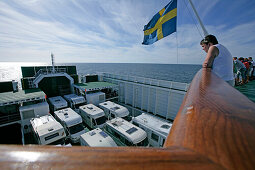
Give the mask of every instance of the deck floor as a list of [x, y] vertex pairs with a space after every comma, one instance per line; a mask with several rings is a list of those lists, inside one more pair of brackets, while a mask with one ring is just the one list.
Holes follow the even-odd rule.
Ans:
[[249, 82], [248, 83], [241, 86], [236, 86], [234, 87], [246, 96], [252, 101], [255, 102], [255, 80]]

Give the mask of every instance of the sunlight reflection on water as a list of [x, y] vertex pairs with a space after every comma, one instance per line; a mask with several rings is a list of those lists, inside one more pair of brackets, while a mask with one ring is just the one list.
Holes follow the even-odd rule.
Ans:
[[21, 85], [20, 80], [22, 76], [21, 70], [21, 66], [43, 66], [48, 65], [47, 63], [33, 62], [0, 62], [0, 81], [10, 81], [14, 80], [19, 82], [18, 85], [20, 89]]

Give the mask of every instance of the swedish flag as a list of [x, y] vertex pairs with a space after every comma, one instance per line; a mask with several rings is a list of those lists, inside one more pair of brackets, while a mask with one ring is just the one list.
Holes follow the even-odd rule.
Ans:
[[177, 0], [171, 0], [166, 6], [155, 15], [153, 17], [150, 22], [146, 25], [144, 27], [144, 39], [142, 44], [147, 45], [152, 44], [157, 41], [169, 35], [174, 32], [176, 32], [177, 11]]

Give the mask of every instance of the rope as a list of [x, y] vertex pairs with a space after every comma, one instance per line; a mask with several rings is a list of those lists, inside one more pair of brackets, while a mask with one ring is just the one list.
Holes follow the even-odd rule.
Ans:
[[197, 25], [197, 21], [196, 23], [193, 15], [192, 15], [189, 8], [188, 7], [187, 2], [186, 4], [185, 0], [184, 1], [184, 2], [187, 8], [190, 15], [191, 16], [193, 17], [191, 17], [196, 26], [197, 29], [202, 39], [203, 38], [205, 37], [201, 34], [201, 33]]

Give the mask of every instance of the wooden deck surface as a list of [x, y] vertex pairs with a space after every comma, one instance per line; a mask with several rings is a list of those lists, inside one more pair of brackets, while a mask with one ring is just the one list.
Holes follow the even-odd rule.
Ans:
[[0, 165], [1, 169], [127, 169], [131, 170], [136, 169], [183, 169], [187, 170], [198, 169], [255, 169], [255, 104], [235, 89], [211, 73], [210, 69], [201, 69], [194, 78], [186, 95], [165, 144], [164, 148], [149, 148], [127, 147], [105, 148], [75, 147], [32, 146], [0, 145]]

